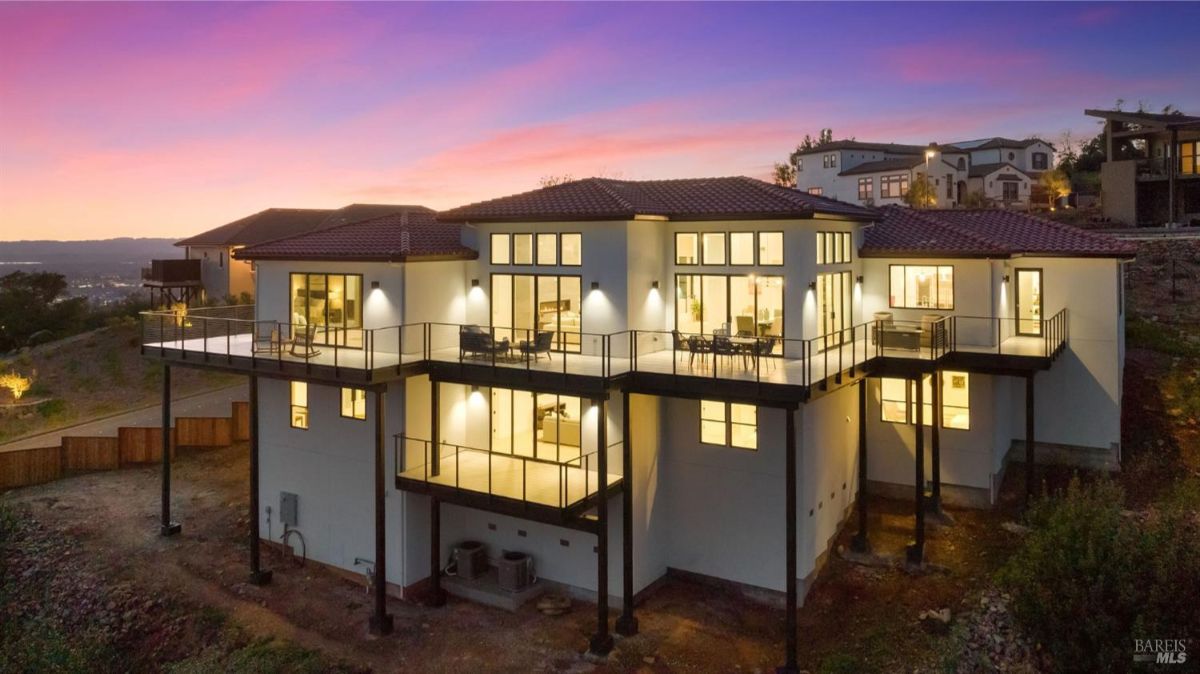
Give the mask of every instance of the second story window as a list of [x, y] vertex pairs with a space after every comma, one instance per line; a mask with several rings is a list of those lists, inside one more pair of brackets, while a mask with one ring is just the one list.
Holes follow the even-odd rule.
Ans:
[[818, 196], [823, 196], [823, 188], [818, 186], [819, 187], [812, 187], [808, 188], [807, 193], [811, 195]]
[[509, 265], [511, 260], [510, 247], [510, 235], [505, 233], [500, 235], [495, 233], [490, 235], [490, 258], [491, 264], [498, 265]]
[[890, 283], [889, 306], [895, 308], [924, 308], [952, 310], [954, 306], [953, 266], [947, 265], [936, 266], [930, 265], [890, 265]]
[[817, 232], [817, 264], [847, 264], [852, 262], [852, 240], [850, 232]]
[[795, 168], [796, 167], [796, 172], [800, 172], [804, 170], [804, 165], [803, 160], [804, 159], [800, 158], [796, 160]]
[[890, 176], [883, 176], [880, 180], [880, 194], [881, 198], [899, 198], [906, 195], [909, 187], [909, 177], [906, 175], [894, 175]]
[[1032, 153], [1032, 170], [1046, 170], [1048, 167], [1048, 154], [1041, 152]]
[[675, 238], [675, 263], [678, 265], [697, 265], [699, 262], [699, 235], [696, 233], [676, 233]]
[[754, 232], [731, 232], [729, 235], [729, 253], [731, 265], [752, 265], [755, 263]]
[[783, 232], [760, 232], [758, 235], [758, 264], [768, 266], [781, 266], [784, 264], [783, 247]]
[[290, 421], [291, 427], [301, 429], [309, 429], [308, 399], [308, 388], [306, 382], [292, 381], [290, 384]]
[[537, 236], [537, 264], [540, 266], [557, 266], [558, 260], [558, 238], [557, 234], [551, 233], [539, 233]]
[[859, 178], [857, 182], [858, 188], [858, 200], [865, 200], [873, 198], [873, 178], [869, 177], [864, 178]]
[[836, 168], [838, 164], [837, 159], [837, 153], [832, 153], [823, 155], [823, 168]]
[[706, 232], [702, 234], [701, 242], [702, 244], [702, 261], [704, 265], [724, 265], [726, 262], [726, 237], [724, 232]]
[[340, 415], [345, 418], [350, 418], [360, 420], [366, 420], [366, 391], [362, 389], [346, 388], [341, 388], [341, 404]]
[[705, 444], [729, 446], [753, 450], [757, 449], [757, 408], [752, 405], [703, 400], [700, 403], [700, 441]]
[[533, 235], [528, 233], [512, 234], [512, 257], [513, 264], [520, 265], [529, 265], [533, 264]]
[[582, 263], [582, 235], [579, 233], [562, 233], [560, 237], [561, 252], [560, 259], [560, 264], [564, 266], [580, 266]]

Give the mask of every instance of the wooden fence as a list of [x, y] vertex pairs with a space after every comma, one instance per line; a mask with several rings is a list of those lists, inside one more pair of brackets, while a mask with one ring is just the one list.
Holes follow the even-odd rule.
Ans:
[[[76, 472], [118, 469], [127, 466], [160, 462], [162, 458], [162, 427], [118, 427], [116, 437], [88, 436], [63, 436], [60, 446], [0, 452], [0, 490], [49, 482]], [[226, 447], [249, 438], [249, 416], [247, 402], [233, 402], [230, 417], [176, 417], [176, 427], [171, 429], [171, 456], [176, 457], [178, 447]]]

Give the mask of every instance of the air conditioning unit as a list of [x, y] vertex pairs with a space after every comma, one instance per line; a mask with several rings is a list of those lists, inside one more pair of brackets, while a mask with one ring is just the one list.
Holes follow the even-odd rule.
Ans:
[[465, 579], [474, 579], [484, 575], [488, 567], [486, 553], [486, 548], [482, 542], [476, 541], [464, 541], [455, 546], [453, 551], [457, 575]]
[[525, 553], [514, 551], [504, 551], [497, 562], [499, 586], [506, 591], [517, 592], [525, 589], [534, 582], [535, 578], [533, 567], [533, 558]]

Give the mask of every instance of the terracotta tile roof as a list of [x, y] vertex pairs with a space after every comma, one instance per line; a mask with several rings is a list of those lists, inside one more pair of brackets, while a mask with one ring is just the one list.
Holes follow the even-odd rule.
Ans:
[[839, 176], [857, 175], [893, 171], [906, 171], [925, 162], [925, 157], [921, 155], [880, 160], [863, 163], [841, 172]]
[[919, 210], [895, 206], [881, 208], [882, 219], [867, 229], [860, 255], [864, 257], [990, 257], [1001, 258], [1022, 255], [1040, 255], [1050, 257], [1101, 257], [1132, 258], [1136, 252], [1135, 244], [1016, 211], [997, 209]]
[[329, 209], [270, 208], [177, 242], [175, 246], [226, 246], [249, 245], [315, 230], [333, 211]]
[[438, 219], [445, 222], [511, 222], [602, 220], [629, 220], [639, 216], [657, 216], [675, 220], [762, 219], [808, 218], [817, 213], [843, 216], [851, 219], [870, 220], [874, 218], [873, 210], [746, 177], [719, 177], [674, 180], [636, 181], [590, 178], [464, 206], [439, 213]]
[[477, 252], [461, 244], [461, 226], [437, 222], [434, 210], [418, 206], [408, 206], [399, 212], [367, 220], [338, 225], [324, 229], [248, 247], [235, 251], [235, 257], [241, 259], [372, 261], [394, 262], [451, 259], [475, 259]]
[[248, 246], [353, 222], [357, 222], [420, 207], [414, 206], [383, 204], [351, 204], [338, 209], [270, 208], [183, 240], [176, 242], [176, 246]]

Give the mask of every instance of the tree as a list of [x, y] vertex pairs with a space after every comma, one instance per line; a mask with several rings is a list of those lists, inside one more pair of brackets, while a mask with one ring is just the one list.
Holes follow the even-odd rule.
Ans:
[[931, 208], [937, 206], [937, 193], [936, 188], [931, 180], [924, 174], [917, 174], [908, 190], [903, 197], [904, 202], [908, 205], [914, 208]]
[[1044, 171], [1039, 177], [1039, 184], [1046, 194], [1048, 202], [1047, 206], [1052, 208], [1056, 200], [1061, 197], [1065, 197], [1071, 193], [1071, 183], [1069, 178], [1065, 172], [1059, 169]]
[[26, 345], [32, 335], [45, 331], [59, 337], [75, 333], [82, 328], [88, 312], [87, 299], [81, 297], [71, 298], [66, 296], [67, 283], [63, 275], [49, 272], [38, 272], [30, 273], [17, 271], [0, 278], [0, 353], [16, 349]]
[[987, 208], [990, 204], [989, 200], [981, 190], [974, 190], [966, 194], [963, 201], [964, 208], [974, 209]]
[[796, 187], [797, 175], [796, 165], [776, 162], [774, 166], [773, 178], [776, 185], [793, 188]]
[[23, 394], [31, 388], [33, 383], [32, 378], [23, 376], [14, 371], [4, 374], [0, 374], [0, 388], [5, 388], [9, 389], [13, 397], [14, 401], [19, 401]]
[[1058, 151], [1058, 161], [1057, 168], [1067, 173], [1068, 175], [1074, 171], [1079, 155], [1079, 148], [1081, 144], [1073, 136], [1070, 130], [1064, 130], [1060, 135], [1057, 141]]
[[824, 128], [819, 130], [816, 140], [806, 133], [803, 140], [790, 154], [788, 163], [793, 167], [797, 166], [799, 161], [800, 156], [827, 144], [833, 142], [832, 128]]
[[543, 188], [560, 185], [575, 181], [573, 175], [569, 174], [564, 174], [560, 175], [550, 175], [544, 176], [539, 179], [539, 186]]

